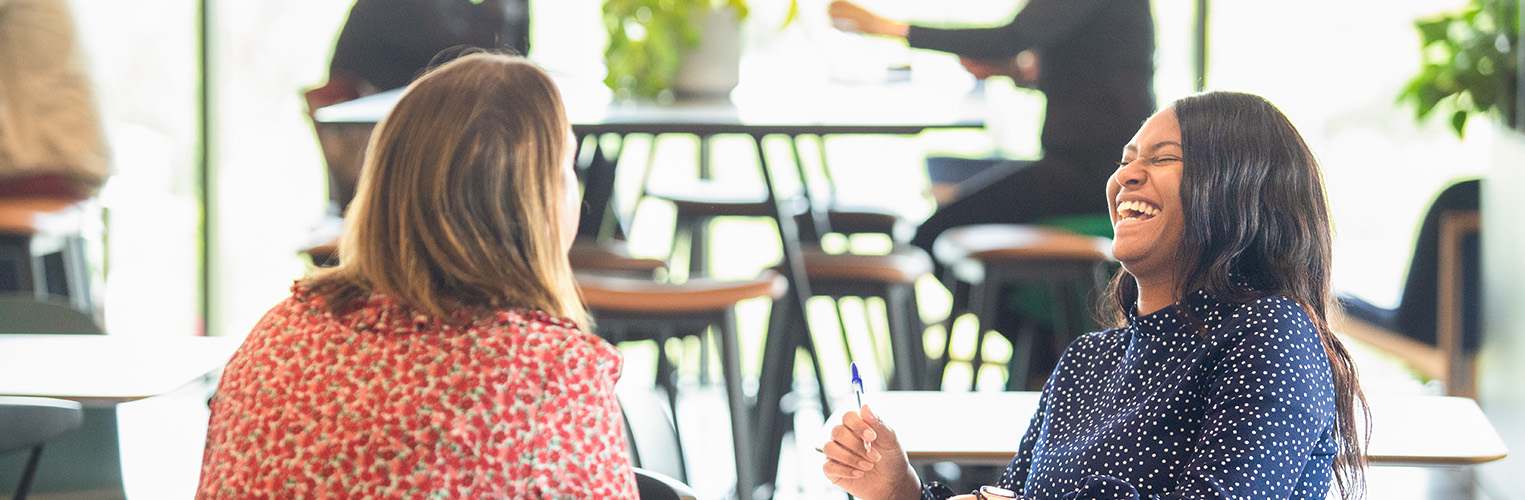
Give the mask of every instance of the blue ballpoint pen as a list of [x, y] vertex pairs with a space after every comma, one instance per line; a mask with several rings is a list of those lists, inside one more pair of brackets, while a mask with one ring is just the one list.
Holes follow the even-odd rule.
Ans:
[[[859, 411], [861, 411], [863, 406], [862, 395], [864, 390], [862, 381], [855, 362], [850, 364], [852, 378], [851, 380]], [[871, 450], [872, 446], [872, 442], [866, 442], [866, 447]]]

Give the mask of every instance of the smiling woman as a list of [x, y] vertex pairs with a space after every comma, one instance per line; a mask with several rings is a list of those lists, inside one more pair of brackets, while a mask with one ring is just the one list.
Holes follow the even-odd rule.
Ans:
[[1175, 113], [1168, 109], [1152, 116], [1125, 148], [1124, 158], [1108, 183], [1107, 197], [1114, 229], [1113, 254], [1135, 278], [1157, 286], [1139, 287], [1155, 293], [1138, 296], [1138, 313], [1148, 314], [1174, 303], [1179, 299], [1173, 284], [1184, 216], [1181, 204], [1180, 187], [1183, 169], [1182, 162], [1181, 128]]
[[[1349, 356], [1327, 327], [1330, 254], [1329, 217], [1318, 164], [1297, 131], [1280, 111], [1258, 95], [1216, 92], [1187, 97], [1151, 117], [1129, 143], [1107, 190], [1116, 235], [1113, 253], [1123, 265], [1113, 289], [1119, 327], [1083, 336], [1070, 345], [1048, 382], [1017, 454], [996, 485], [1027, 499], [1105, 500], [1270, 499], [1324, 500], [1335, 482], [1342, 498], [1358, 497], [1364, 486], [1364, 447], [1355, 428], [1355, 414], [1365, 407]], [[892, 431], [865, 406], [861, 412], [847, 412], [826, 446], [826, 477], [859, 498], [949, 499], [954, 493], [940, 484], [921, 485]]]

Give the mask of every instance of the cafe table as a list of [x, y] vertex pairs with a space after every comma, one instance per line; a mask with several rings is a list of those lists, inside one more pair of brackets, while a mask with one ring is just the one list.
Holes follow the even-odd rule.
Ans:
[[[700, 176], [710, 171], [706, 147], [710, 138], [721, 135], [749, 136], [754, 144], [770, 217], [775, 220], [790, 288], [787, 306], [803, 312], [811, 295], [803, 266], [799, 231], [789, 207], [803, 206], [808, 220], [816, 220], [809, 200], [796, 206], [795, 198], [779, 191], [763, 139], [772, 136], [787, 137], [795, 165], [801, 165], [798, 143], [803, 136], [821, 139], [829, 135], [914, 135], [930, 129], [983, 128], [986, 110], [982, 93], [929, 88], [912, 83], [826, 86], [811, 89], [737, 90], [730, 99], [679, 101], [668, 104], [638, 101], [614, 102], [578, 83], [558, 82], [573, 131], [579, 141], [593, 140], [592, 152], [578, 165], [583, 174], [584, 217], [579, 225], [584, 236], [598, 236], [613, 197], [620, 141], [614, 141], [614, 151], [605, 151], [604, 136], [684, 134], [700, 137]], [[778, 403], [793, 384], [795, 352], [811, 339], [804, 314], [789, 314], [793, 321], [781, 337], [765, 341], [760, 382], [752, 415], [732, 415], [733, 419], [749, 419], [740, 428], [755, 428], [753, 450], [737, 450], [738, 491], [752, 491], [754, 486], [773, 483], [786, 419]], [[315, 110], [313, 117], [316, 128], [341, 133], [373, 128], [401, 97], [401, 90], [394, 90]]]
[[[1006, 465], [1013, 459], [1039, 401], [1039, 392], [960, 392], [892, 391], [865, 395], [865, 402], [894, 427], [897, 437], [913, 464], [919, 465], [950, 461], [962, 465]], [[1371, 465], [1437, 466], [1469, 466], [1498, 460], [1507, 456], [1507, 448], [1486, 416], [1472, 399], [1455, 397], [1368, 394], [1371, 417], [1371, 438], [1367, 451]], [[818, 442], [824, 444], [830, 430], [854, 404], [841, 404], [820, 432]]]
[[[97, 335], [48, 335], [0, 334], [0, 396], [50, 397], [80, 402], [86, 408], [85, 423], [81, 431], [46, 445], [33, 489], [36, 493], [71, 491], [70, 495], [110, 498], [123, 496], [120, 452], [115, 420], [117, 404], [164, 395], [203, 380], [210, 374], [222, 368], [240, 345], [236, 339], [182, 336], [150, 337]], [[6, 484], [15, 481], [9, 469], [0, 469]]]

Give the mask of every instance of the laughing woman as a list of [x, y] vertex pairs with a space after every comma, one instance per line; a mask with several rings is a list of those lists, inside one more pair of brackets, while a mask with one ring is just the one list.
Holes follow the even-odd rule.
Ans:
[[[1318, 163], [1292, 124], [1270, 102], [1249, 94], [1215, 92], [1184, 98], [1151, 117], [1128, 144], [1106, 191], [1115, 233], [1113, 253], [1123, 266], [1111, 292], [1120, 313], [1119, 327], [1083, 336], [1072, 343], [1048, 380], [1018, 452], [997, 485], [1026, 500], [1265, 499], [1324, 500], [1333, 482], [1344, 499], [1359, 497], [1364, 489], [1364, 452], [1356, 416], [1366, 410], [1351, 358], [1329, 329], [1331, 241], [1328, 211]], [[827, 477], [857, 497], [868, 499], [944, 499], [954, 494], [940, 484], [921, 485], [891, 429], [867, 407], [846, 414], [825, 446]]]

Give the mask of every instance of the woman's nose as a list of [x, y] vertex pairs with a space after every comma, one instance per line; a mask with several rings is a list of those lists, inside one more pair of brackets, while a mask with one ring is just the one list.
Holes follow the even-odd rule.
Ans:
[[1119, 184], [1125, 186], [1136, 186], [1143, 183], [1146, 179], [1145, 169], [1140, 165], [1138, 161], [1134, 161], [1120, 166], [1115, 175]]

